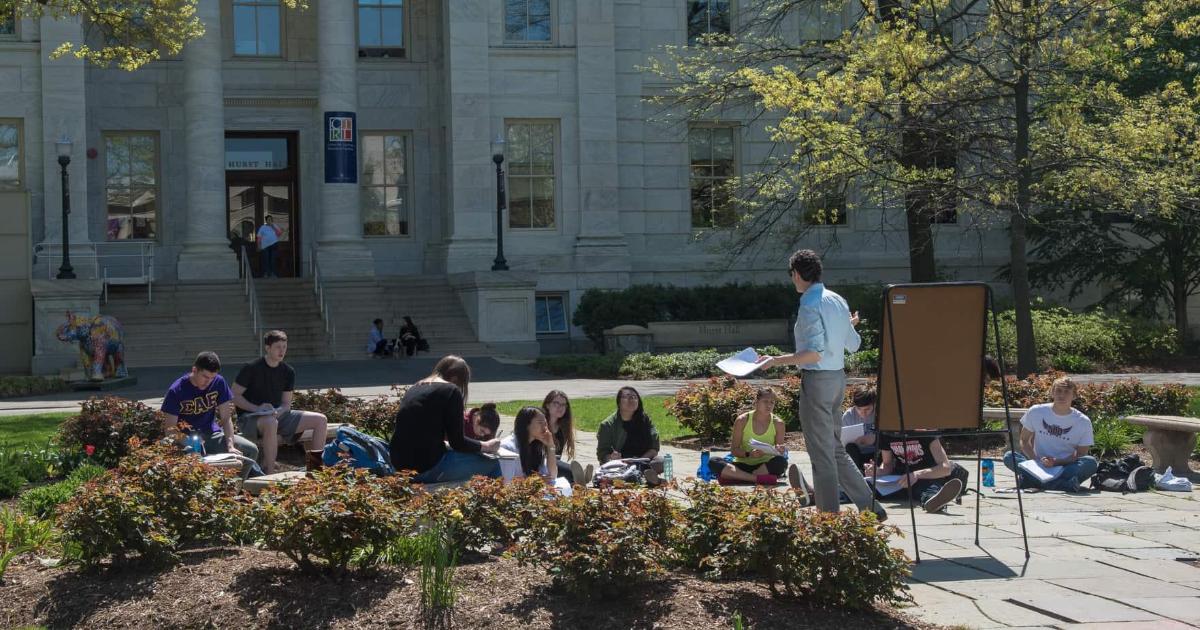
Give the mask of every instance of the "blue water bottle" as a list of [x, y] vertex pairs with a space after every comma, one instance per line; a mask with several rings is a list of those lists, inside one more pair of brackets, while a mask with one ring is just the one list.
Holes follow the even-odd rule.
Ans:
[[994, 470], [994, 461], [991, 459], [984, 459], [982, 462], [982, 485], [985, 487], [995, 487]]
[[204, 456], [203, 442], [198, 433], [192, 432], [194, 433], [190, 433], [185, 443], [187, 450], [201, 456]]
[[673, 476], [673, 460], [671, 454], [664, 454], [663, 461], [663, 479], [670, 480]]
[[711, 481], [712, 477], [709, 467], [710, 455], [710, 450], [702, 450], [700, 458], [700, 463], [696, 473], [697, 477], [705, 481]]

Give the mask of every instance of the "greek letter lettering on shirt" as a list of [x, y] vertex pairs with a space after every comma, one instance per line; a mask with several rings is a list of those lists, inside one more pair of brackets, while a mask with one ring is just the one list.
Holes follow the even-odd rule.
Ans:
[[919, 441], [915, 440], [907, 440], [902, 444], [898, 441], [891, 442], [889, 446], [894, 455], [900, 460], [909, 465], [921, 462], [925, 455], [925, 453]]
[[1069, 439], [1067, 435], [1072, 429], [1074, 427], [1070, 426], [1064, 427], [1047, 423], [1045, 419], [1041, 420], [1042, 428], [1039, 429], [1039, 433], [1063, 439]]
[[219, 396], [219, 392], [213, 391], [202, 396], [196, 397], [190, 400], [184, 400], [180, 401], [180, 416], [190, 416], [201, 415], [217, 407]]

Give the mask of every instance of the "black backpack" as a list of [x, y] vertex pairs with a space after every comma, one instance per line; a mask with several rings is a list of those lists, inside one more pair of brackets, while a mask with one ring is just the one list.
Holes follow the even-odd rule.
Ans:
[[1153, 487], [1154, 481], [1153, 469], [1145, 465], [1137, 455], [1131, 455], [1121, 459], [1105, 460], [1099, 464], [1097, 472], [1091, 479], [1091, 484], [1093, 489], [1126, 493], [1145, 491]]

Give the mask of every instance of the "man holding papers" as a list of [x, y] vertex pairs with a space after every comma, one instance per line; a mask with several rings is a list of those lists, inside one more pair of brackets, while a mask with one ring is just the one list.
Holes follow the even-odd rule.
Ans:
[[1071, 379], [1064, 377], [1054, 381], [1050, 393], [1053, 403], [1038, 404], [1031, 407], [1021, 420], [1020, 453], [1005, 453], [1003, 460], [1007, 467], [1017, 473], [1021, 487], [1081, 492], [1080, 484], [1091, 478], [1097, 471], [1098, 461], [1087, 453], [1093, 444], [1093, 429], [1090, 419], [1072, 406], [1078, 388]]
[[[797, 292], [802, 294], [794, 330], [796, 353], [772, 357], [761, 357], [759, 370], [782, 365], [799, 365], [802, 371], [801, 396], [799, 411], [808, 452], [812, 463], [817, 507], [824, 511], [839, 512], [839, 486], [862, 511], [872, 506], [872, 494], [858, 468], [846, 453], [840, 438], [842, 402], [846, 381], [844, 366], [845, 353], [859, 350], [861, 339], [854, 328], [858, 321], [857, 312], [852, 316], [845, 299], [821, 284], [822, 264], [819, 256], [811, 250], [799, 250], [789, 260], [789, 273]], [[877, 505], [876, 513], [882, 521], [887, 515]]]

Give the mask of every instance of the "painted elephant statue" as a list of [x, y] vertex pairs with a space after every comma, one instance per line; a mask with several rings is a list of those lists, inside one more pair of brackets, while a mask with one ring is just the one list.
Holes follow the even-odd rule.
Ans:
[[87, 373], [89, 380], [98, 381], [108, 378], [116, 377], [120, 378], [128, 376], [124, 358], [123, 330], [119, 321], [112, 316], [102, 315], [75, 314], [67, 310], [65, 322], [58, 327], [56, 334], [59, 340], [66, 343], [78, 342], [80, 353], [80, 363]]

